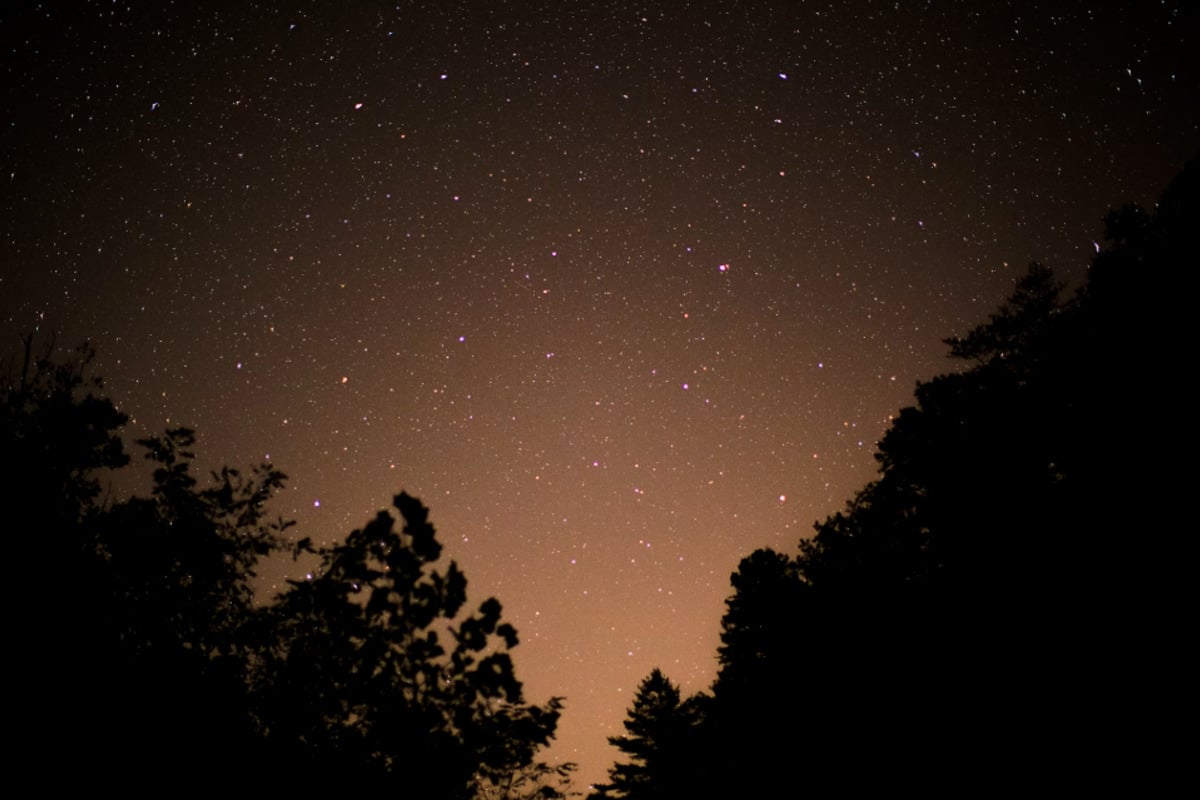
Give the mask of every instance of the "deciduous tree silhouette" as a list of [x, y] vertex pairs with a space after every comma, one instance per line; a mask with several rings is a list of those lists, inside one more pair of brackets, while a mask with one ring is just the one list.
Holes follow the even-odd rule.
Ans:
[[429, 797], [464, 797], [503, 780], [533, 760], [534, 751], [552, 737], [562, 704], [556, 698], [543, 707], [524, 704], [508, 650], [518, 643], [515, 629], [501, 620], [501, 605], [494, 599], [485, 600], [474, 614], [461, 619], [459, 613], [466, 600], [466, 579], [453, 562], [441, 571], [434, 566], [442, 552], [424, 506], [403, 492], [394, 499], [405, 525], [397, 532], [392, 516], [383, 512], [340, 544], [322, 552], [322, 567], [311, 580], [297, 581], [270, 611], [277, 637], [263, 655], [254, 684], [265, 735], [282, 762], [323, 764]]
[[[53, 343], [40, 355], [36, 353], [33, 335], [22, 338], [20, 353], [8, 362], [0, 391], [0, 491], [4, 492], [7, 510], [31, 512], [13, 519], [14, 528], [21, 531], [28, 525], [74, 525], [100, 494], [99, 472], [124, 466], [129, 460], [118, 432], [128, 419], [102, 396], [103, 382], [89, 371], [95, 352], [89, 344], [82, 345], [68, 358], [55, 361]], [[32, 546], [51, 548], [65, 546], [61, 537], [39, 536], [28, 542]]]
[[577, 769], [577, 765], [571, 761], [555, 764], [539, 761], [522, 766], [507, 777], [498, 777], [489, 784], [479, 785], [475, 800], [565, 800], [569, 797], [580, 797], [582, 793], [573, 789], [573, 776]]
[[92, 669], [80, 670], [80, 663], [96, 664], [107, 671], [114, 643], [102, 636], [106, 650], [98, 653], [93, 633], [107, 612], [102, 558], [89, 522], [96, 512], [103, 471], [124, 466], [129, 460], [118, 432], [127, 419], [102, 394], [102, 380], [89, 373], [94, 350], [87, 344], [57, 361], [53, 342], [38, 352], [33, 334], [22, 338], [20, 352], [8, 361], [0, 386], [0, 504], [3, 508], [6, 555], [11, 565], [9, 587], [13, 607], [23, 610], [10, 616], [14, 635], [8, 650], [12, 684], [13, 729], [19, 731], [16, 764], [42, 763], [38, 757], [63, 747], [86, 755], [99, 743], [88, 723], [98, 715], [89, 712], [100, 684]]
[[94, 510], [86, 522], [96, 561], [85, 580], [92, 587], [87, 602], [91, 621], [87, 635], [97, 689], [80, 703], [94, 728], [92, 750], [103, 763], [132, 765], [146, 775], [166, 775], [207, 763], [241, 771], [249, 770], [257, 742], [248, 712], [247, 665], [259, 645], [246, 636], [254, 615], [252, 582], [259, 560], [282, 547], [288, 522], [266, 516], [267, 502], [283, 486], [283, 474], [266, 465], [245, 474], [228, 467], [213, 475], [210, 484], [202, 489], [191, 473], [193, 432], [180, 428], [140, 441], [153, 465], [153, 493]]
[[30, 337], [0, 385], [0, 493], [9, 514], [9, 545], [28, 580], [17, 590], [32, 612], [20, 618], [11, 660], [16, 663], [17, 710], [13, 717], [22, 745], [21, 766], [32, 771], [60, 768], [65, 752], [81, 775], [118, 775], [129, 788], [185, 780], [195, 786], [219, 784], [233, 777], [277, 787], [333, 787], [350, 779], [429, 798], [562, 796], [572, 765], [534, 764], [534, 753], [552, 737], [562, 705], [556, 697], [543, 706], [525, 705], [509, 653], [518, 637], [493, 598], [465, 617], [466, 579], [454, 564], [438, 569], [441, 547], [422, 504], [403, 493], [394, 500], [406, 523], [399, 532], [386, 512], [331, 548], [316, 550], [305, 540], [296, 545], [321, 556], [319, 573], [265, 606], [254, 605], [251, 584], [259, 559], [283, 547], [287, 523], [267, 515], [270, 497], [283, 486], [284, 475], [267, 465], [247, 473], [224, 467], [203, 487], [192, 474], [194, 435], [183, 427], [140, 441], [154, 467], [151, 496], [99, 502], [101, 472], [128, 463], [119, 432], [126, 419], [86, 374], [90, 348], [58, 364], [49, 356], [34, 359]]

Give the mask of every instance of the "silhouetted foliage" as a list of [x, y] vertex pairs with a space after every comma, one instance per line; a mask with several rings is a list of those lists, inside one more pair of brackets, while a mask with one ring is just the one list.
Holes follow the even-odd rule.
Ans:
[[689, 796], [701, 788], [694, 779], [702, 773], [695, 761], [697, 754], [697, 726], [700, 720], [699, 699], [681, 700], [679, 689], [657, 668], [640, 684], [624, 725], [628, 735], [609, 737], [609, 743], [618, 748], [630, 760], [615, 764], [610, 770], [610, 784], [597, 787], [596, 798], [626, 798], [630, 800], [656, 800]]
[[322, 565], [312, 580], [297, 581], [271, 604], [256, 606], [251, 582], [260, 559], [285, 548], [288, 522], [267, 516], [268, 503], [286, 477], [268, 464], [247, 472], [224, 467], [203, 487], [192, 474], [194, 433], [182, 427], [139, 441], [154, 469], [150, 496], [100, 502], [101, 472], [128, 464], [119, 430], [127, 419], [100, 393], [101, 381], [87, 377], [90, 347], [57, 364], [48, 354], [35, 360], [30, 337], [0, 386], [0, 455], [4, 507], [14, 510], [9, 538], [30, 580], [18, 588], [36, 610], [19, 621], [17, 685], [23, 689], [16, 720], [31, 765], [55, 763], [66, 751], [83, 774], [119, 774], [134, 786], [184, 778], [195, 785], [237, 778], [295, 788], [331, 787], [347, 778], [428, 798], [565, 797], [574, 765], [535, 764], [534, 755], [553, 735], [562, 705], [556, 697], [543, 706], [525, 705], [509, 653], [518, 636], [493, 598], [465, 617], [466, 579], [454, 563], [438, 570], [441, 548], [423, 505], [402, 492], [394, 501], [406, 523], [399, 532], [384, 511], [341, 543], [316, 550], [306, 538], [289, 549], [317, 554]]
[[406, 524], [397, 532], [393, 517], [383, 512], [340, 544], [322, 552], [322, 566], [313, 579], [295, 582], [271, 611], [276, 638], [258, 666], [254, 687], [267, 740], [286, 763], [326, 762], [338, 769], [350, 769], [380, 785], [387, 783], [431, 797], [465, 797], [486, 786], [509, 780], [552, 737], [562, 704], [556, 698], [543, 707], [525, 705], [507, 650], [518, 643], [515, 629], [500, 620], [501, 606], [495, 599], [486, 600], [473, 615], [458, 619], [466, 598], [466, 579], [453, 562], [440, 571], [434, 567], [441, 551], [425, 507], [403, 492], [394, 501]]
[[711, 796], [791, 796], [804, 787], [880, 785], [1014, 784], [1034, 777], [1077, 786], [1092, 776], [1146, 781], [1144, 771], [1116, 767], [1173, 747], [1152, 735], [1151, 708], [1175, 702], [1171, 692], [1181, 687], [1181, 609], [1190, 607], [1180, 566], [1189, 560], [1160, 503], [1180, 459], [1167, 453], [1155, 425], [1173, 419], [1185, 343], [1182, 284], [1197, 262], [1194, 232], [1200, 225], [1200, 174], [1194, 161], [1169, 186], [1154, 214], [1130, 205], [1106, 217], [1108, 247], [1097, 254], [1085, 284], [1067, 299], [1052, 271], [1034, 263], [990, 321], [947, 341], [953, 357], [967, 366], [917, 385], [915, 406], [902, 410], [878, 446], [879, 475], [801, 544], [796, 558], [762, 549], [740, 563], [722, 624], [719, 673], [701, 725], [700, 761]]
[[476, 796], [477, 800], [565, 800], [570, 797], [579, 797], [583, 793], [573, 790], [573, 776], [577, 769], [577, 765], [571, 761], [553, 765], [546, 762], [534, 762], [518, 769], [506, 777], [497, 775], [492, 782], [479, 786]]
[[800, 594], [807, 588], [798, 578], [794, 560], [769, 550], [758, 550], [743, 560], [731, 578], [735, 593], [729, 600], [722, 626], [719, 659], [725, 667], [721, 673], [722, 687], [726, 693], [757, 691], [764, 681], [774, 682], [783, 677], [777, 671], [791, 669], [797, 657], [795, 637], [781, 634], [789, 629], [793, 621], [790, 615], [800, 602]]
[[[128, 418], [99, 395], [103, 382], [88, 371], [95, 352], [86, 344], [78, 348], [72, 357], [59, 363], [52, 359], [53, 344], [41, 356], [35, 355], [33, 335], [23, 338], [19, 361], [11, 360], [3, 378], [3, 394], [0, 398], [0, 451], [3, 455], [0, 487], [13, 502], [5, 507], [38, 509], [37, 525], [75, 524], [101, 492], [96, 472], [126, 465], [129, 459], [117, 432]], [[63, 543], [55, 537], [37, 543], [42, 547], [58, 547]]]
[[18, 621], [25, 648], [16, 659], [39, 703], [26, 705], [24, 742], [38, 753], [61, 749], [72, 751], [79, 769], [134, 770], [144, 779], [214, 760], [240, 760], [252, 733], [246, 713], [243, 626], [252, 611], [250, 582], [255, 564], [280, 542], [284, 523], [266, 521], [262, 507], [284, 478], [266, 467], [247, 478], [227, 468], [202, 490], [189, 473], [191, 432], [181, 429], [142, 442], [156, 467], [151, 497], [100, 503], [103, 473], [125, 466], [129, 460], [118, 432], [127, 419], [101, 393], [101, 381], [87, 374], [94, 353], [88, 345], [56, 362], [52, 345], [42, 357], [33, 357], [33, 338], [23, 340], [19, 368], [10, 367], [0, 398], [4, 505], [9, 513], [10, 553], [22, 567], [18, 593], [35, 600], [30, 612]]
[[5, 512], [6, 554], [14, 568], [10, 572], [12, 597], [25, 612], [10, 616], [15, 632], [9, 663], [15, 673], [13, 698], [16, 712], [13, 728], [22, 747], [17, 762], [55, 746], [87, 752], [96, 744], [86, 722], [88, 703], [99, 694], [100, 678], [79, 664], [95, 660], [103, 670], [111, 661], [109, 651], [118, 644], [105, 640], [105, 649], [99, 652], [92, 634], [107, 610], [101, 558], [88, 520], [96, 511], [103, 470], [124, 466], [129, 460], [118, 432], [127, 418], [101, 395], [102, 381], [88, 373], [94, 352], [87, 344], [57, 363], [53, 343], [37, 354], [33, 335], [22, 338], [20, 352], [8, 362], [0, 389], [0, 499]]

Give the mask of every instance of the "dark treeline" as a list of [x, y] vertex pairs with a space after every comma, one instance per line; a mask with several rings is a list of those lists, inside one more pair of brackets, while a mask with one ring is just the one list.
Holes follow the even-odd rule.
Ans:
[[[921, 385], [878, 446], [879, 475], [790, 555], [762, 549], [746, 557], [733, 575], [712, 690], [686, 699], [658, 669], [641, 682], [617, 746], [625, 756], [596, 795], [610, 798], [786, 797], [808, 789], [1054, 787], [1123, 780], [1142, 790], [1185, 756], [1181, 739], [1162, 733], [1160, 718], [1178, 714], [1191, 614], [1184, 546], [1187, 514], [1168, 516], [1183, 494], [1182, 372], [1195, 361], [1184, 328], [1200, 218], [1200, 178], [1195, 161], [1169, 186], [1153, 214], [1130, 205], [1107, 216], [1107, 247], [1097, 254], [1084, 285], [1068, 296], [1051, 271], [1035, 263], [991, 320], [947, 344], [959, 368]], [[119, 435], [126, 420], [89, 374], [90, 349], [63, 358], [30, 337], [0, 376], [0, 491], [11, 577], [8, 658], [13, 769], [45, 786], [117, 786], [134, 795], [232, 785], [290, 790], [381, 788], [418, 798], [554, 798], [568, 792], [571, 767], [535, 760], [555, 731], [562, 703], [526, 704], [508, 652], [518, 640], [494, 598], [466, 611], [466, 579], [454, 564], [445, 565], [426, 508], [404, 493], [394, 498], [401, 525], [386, 511], [330, 548], [292, 540], [266, 507], [285, 479], [275, 468], [223, 469], [202, 484], [193, 473], [193, 432], [180, 428], [137, 442], [154, 470], [151, 494], [113, 501], [102, 493], [108, 471], [129, 468], [131, 449]], [[261, 559], [288, 551], [317, 565], [267, 604], [254, 603], [252, 582]]]
[[657, 669], [641, 683], [625, 724], [627, 735], [609, 739], [624, 754], [597, 798], [790, 797], [814, 789], [843, 791], [930, 788], [973, 794], [990, 788], [1076, 790], [1088, 785], [1145, 791], [1184, 763], [1184, 744], [1162, 722], [1185, 706], [1191, 611], [1184, 570], [1187, 517], [1172, 518], [1165, 501], [1180, 501], [1182, 442], [1191, 440], [1182, 410], [1183, 371], [1196, 360], [1184, 331], [1200, 221], [1200, 176], [1194, 160], [1170, 185], [1152, 214], [1130, 204], [1106, 217], [1106, 247], [1096, 255], [1084, 285], [1068, 296], [1050, 269], [1034, 263], [990, 320], [947, 344], [959, 368], [917, 386], [915, 406], [903, 409], [878, 446], [879, 476], [800, 544], [796, 556], [760, 549], [740, 562], [722, 623], [718, 676], [710, 692], [687, 698]]
[[[562, 703], [526, 705], [508, 652], [518, 641], [495, 598], [466, 613], [466, 579], [455, 565], [438, 566], [441, 549], [422, 503], [403, 493], [394, 498], [402, 527], [386, 511], [329, 549], [285, 538], [286, 522], [266, 516], [266, 505], [285, 477], [267, 465], [247, 473], [225, 468], [203, 486], [192, 474], [193, 432], [180, 428], [138, 443], [154, 466], [151, 495], [113, 502], [101, 496], [106, 471], [125, 468], [131, 460], [119, 431], [127, 419], [100, 392], [100, 381], [88, 376], [88, 347], [67, 358], [38, 357], [32, 336], [9, 365], [0, 390], [0, 488], [11, 575], [15, 575], [7, 653], [10, 687], [10, 768], [31, 786], [113, 788], [135, 796], [157, 796], [204, 788], [324, 790], [365, 786], [420, 798], [560, 797], [573, 766], [535, 762], [535, 754], [554, 734]], [[251, 582], [260, 559], [288, 549], [317, 565], [309, 579], [295, 581], [268, 605], [254, 604]]]

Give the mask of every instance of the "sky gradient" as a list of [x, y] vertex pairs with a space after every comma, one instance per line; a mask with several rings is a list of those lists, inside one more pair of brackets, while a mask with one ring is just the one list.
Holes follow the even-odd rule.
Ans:
[[[723, 602], [739, 559], [762, 545], [788, 551], [874, 474], [873, 447], [918, 380], [952, 368], [941, 340], [983, 321], [1035, 258], [1077, 284], [1101, 238], [1103, 213], [1126, 200], [1149, 205], [1200, 145], [1197, 15], [1182, 2], [1107, 4], [1124, 10], [1089, 11], [1086, 3], [786, 3], [612, 3], [315, 4], [27, 3], [0, 12], [4, 56], [3, 239], [0, 243], [0, 318], [9, 353], [33, 329], [68, 347], [88, 337], [99, 349], [97, 368], [137, 437], [179, 424], [196, 428], [204, 465], [272, 463], [291, 476], [275, 510], [299, 521], [295, 532], [327, 543], [361, 525], [402, 488], [428, 505], [447, 552], [465, 571], [473, 604], [496, 595], [522, 639], [513, 655], [529, 701], [567, 697], [554, 758], [580, 761], [583, 783], [602, 778], [637, 683], [657, 666], [690, 693], [712, 681]], [[280, 586], [289, 564], [266, 569], [265, 585]]]

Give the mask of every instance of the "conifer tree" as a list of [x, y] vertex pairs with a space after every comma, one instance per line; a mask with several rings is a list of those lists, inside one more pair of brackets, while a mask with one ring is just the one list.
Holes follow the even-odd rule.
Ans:
[[626, 798], [630, 800], [652, 800], [684, 796], [697, 765], [687, 763], [693, 747], [698, 716], [696, 699], [682, 700], [678, 688], [657, 667], [641, 683], [624, 724], [627, 735], [609, 737], [609, 742], [630, 758], [627, 762], [615, 764], [610, 770], [611, 783], [597, 788], [599, 798]]

